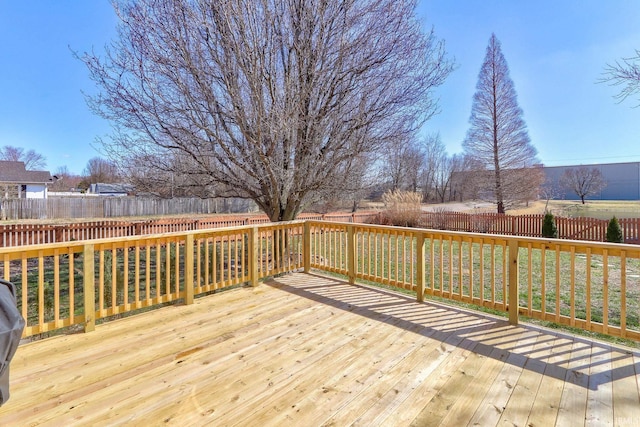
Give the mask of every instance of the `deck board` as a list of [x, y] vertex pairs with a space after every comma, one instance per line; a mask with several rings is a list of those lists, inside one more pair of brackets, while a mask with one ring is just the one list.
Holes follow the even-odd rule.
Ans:
[[505, 319], [430, 302], [419, 304], [412, 297], [379, 289], [352, 285], [332, 278], [298, 273], [275, 278], [255, 288], [242, 288], [196, 299], [193, 305], [168, 307], [99, 325], [92, 333], [61, 336], [21, 345], [11, 366], [11, 400], [0, 409], [0, 426], [45, 425], [258, 425], [273, 426], [326, 425], [444, 426], [477, 425], [640, 425], [640, 353], [636, 350], [529, 325], [509, 326]]

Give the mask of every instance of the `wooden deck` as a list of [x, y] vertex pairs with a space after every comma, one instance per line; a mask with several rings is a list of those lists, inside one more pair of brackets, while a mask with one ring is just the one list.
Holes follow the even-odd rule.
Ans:
[[256, 288], [242, 288], [198, 299], [193, 305], [168, 307], [98, 326], [95, 332], [56, 337], [20, 346], [11, 367], [12, 397], [0, 410], [0, 425], [30, 426], [37, 425], [158, 425], [319, 426], [370, 425], [463, 426], [640, 425], [640, 352], [527, 325], [509, 326], [505, 320], [429, 302], [420, 304], [410, 297], [378, 289], [350, 285], [334, 279], [299, 273], [278, 278]]

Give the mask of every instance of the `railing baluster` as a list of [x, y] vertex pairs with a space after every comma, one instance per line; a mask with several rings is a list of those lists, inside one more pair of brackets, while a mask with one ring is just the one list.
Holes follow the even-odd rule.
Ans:
[[[45, 244], [34, 248], [2, 248], [2, 277], [22, 284], [20, 300], [28, 325], [24, 334], [28, 336], [83, 322], [86, 330], [91, 330], [98, 319], [179, 299], [189, 305], [198, 294], [247, 282], [256, 287], [261, 278], [303, 267], [308, 272], [312, 267], [344, 275], [351, 283], [363, 279], [416, 292], [416, 299], [421, 302], [428, 294], [508, 311], [510, 322], [518, 321], [520, 292], [513, 294], [527, 280], [522, 292], [523, 314], [557, 323], [639, 340], [637, 276], [640, 271], [640, 250], [632, 246], [512, 237], [378, 226], [319, 222], [311, 220], [304, 223], [258, 225], [218, 230], [193, 230], [155, 236], [112, 238], [87, 247], [87, 242]], [[80, 268], [84, 289], [91, 282], [93, 289], [84, 291], [80, 301], [75, 301], [75, 268]], [[527, 260], [514, 258], [520, 249]]]
[[95, 280], [94, 257], [94, 245], [90, 243], [84, 244], [83, 253], [83, 283], [84, 305], [84, 331], [89, 332], [95, 330]]
[[[508, 248], [509, 252], [508, 257], [508, 298], [509, 296], [508, 303], [509, 323], [513, 325], [518, 325], [519, 307], [519, 288], [518, 284], [519, 280], [519, 252], [518, 241], [514, 239], [510, 239], [508, 242]], [[502, 257], [506, 260], [506, 255]]]

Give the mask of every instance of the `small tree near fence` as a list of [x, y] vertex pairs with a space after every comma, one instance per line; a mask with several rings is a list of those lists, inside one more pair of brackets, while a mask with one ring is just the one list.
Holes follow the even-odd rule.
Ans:
[[542, 228], [542, 236], [549, 238], [557, 238], [557, 229], [554, 217], [552, 213], [546, 212], [544, 216]]
[[618, 221], [615, 216], [609, 221], [606, 236], [606, 241], [614, 243], [622, 243], [624, 242], [621, 229]]

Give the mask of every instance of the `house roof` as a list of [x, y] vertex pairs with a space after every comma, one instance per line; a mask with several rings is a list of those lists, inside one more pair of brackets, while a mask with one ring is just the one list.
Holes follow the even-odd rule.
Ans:
[[89, 191], [90, 193], [105, 194], [126, 194], [133, 191], [133, 186], [129, 184], [117, 183], [96, 183], [90, 185]]
[[36, 171], [26, 170], [24, 162], [18, 161], [4, 161], [0, 160], [0, 183], [14, 183], [18, 184], [37, 183], [50, 183], [54, 181], [49, 171]]

